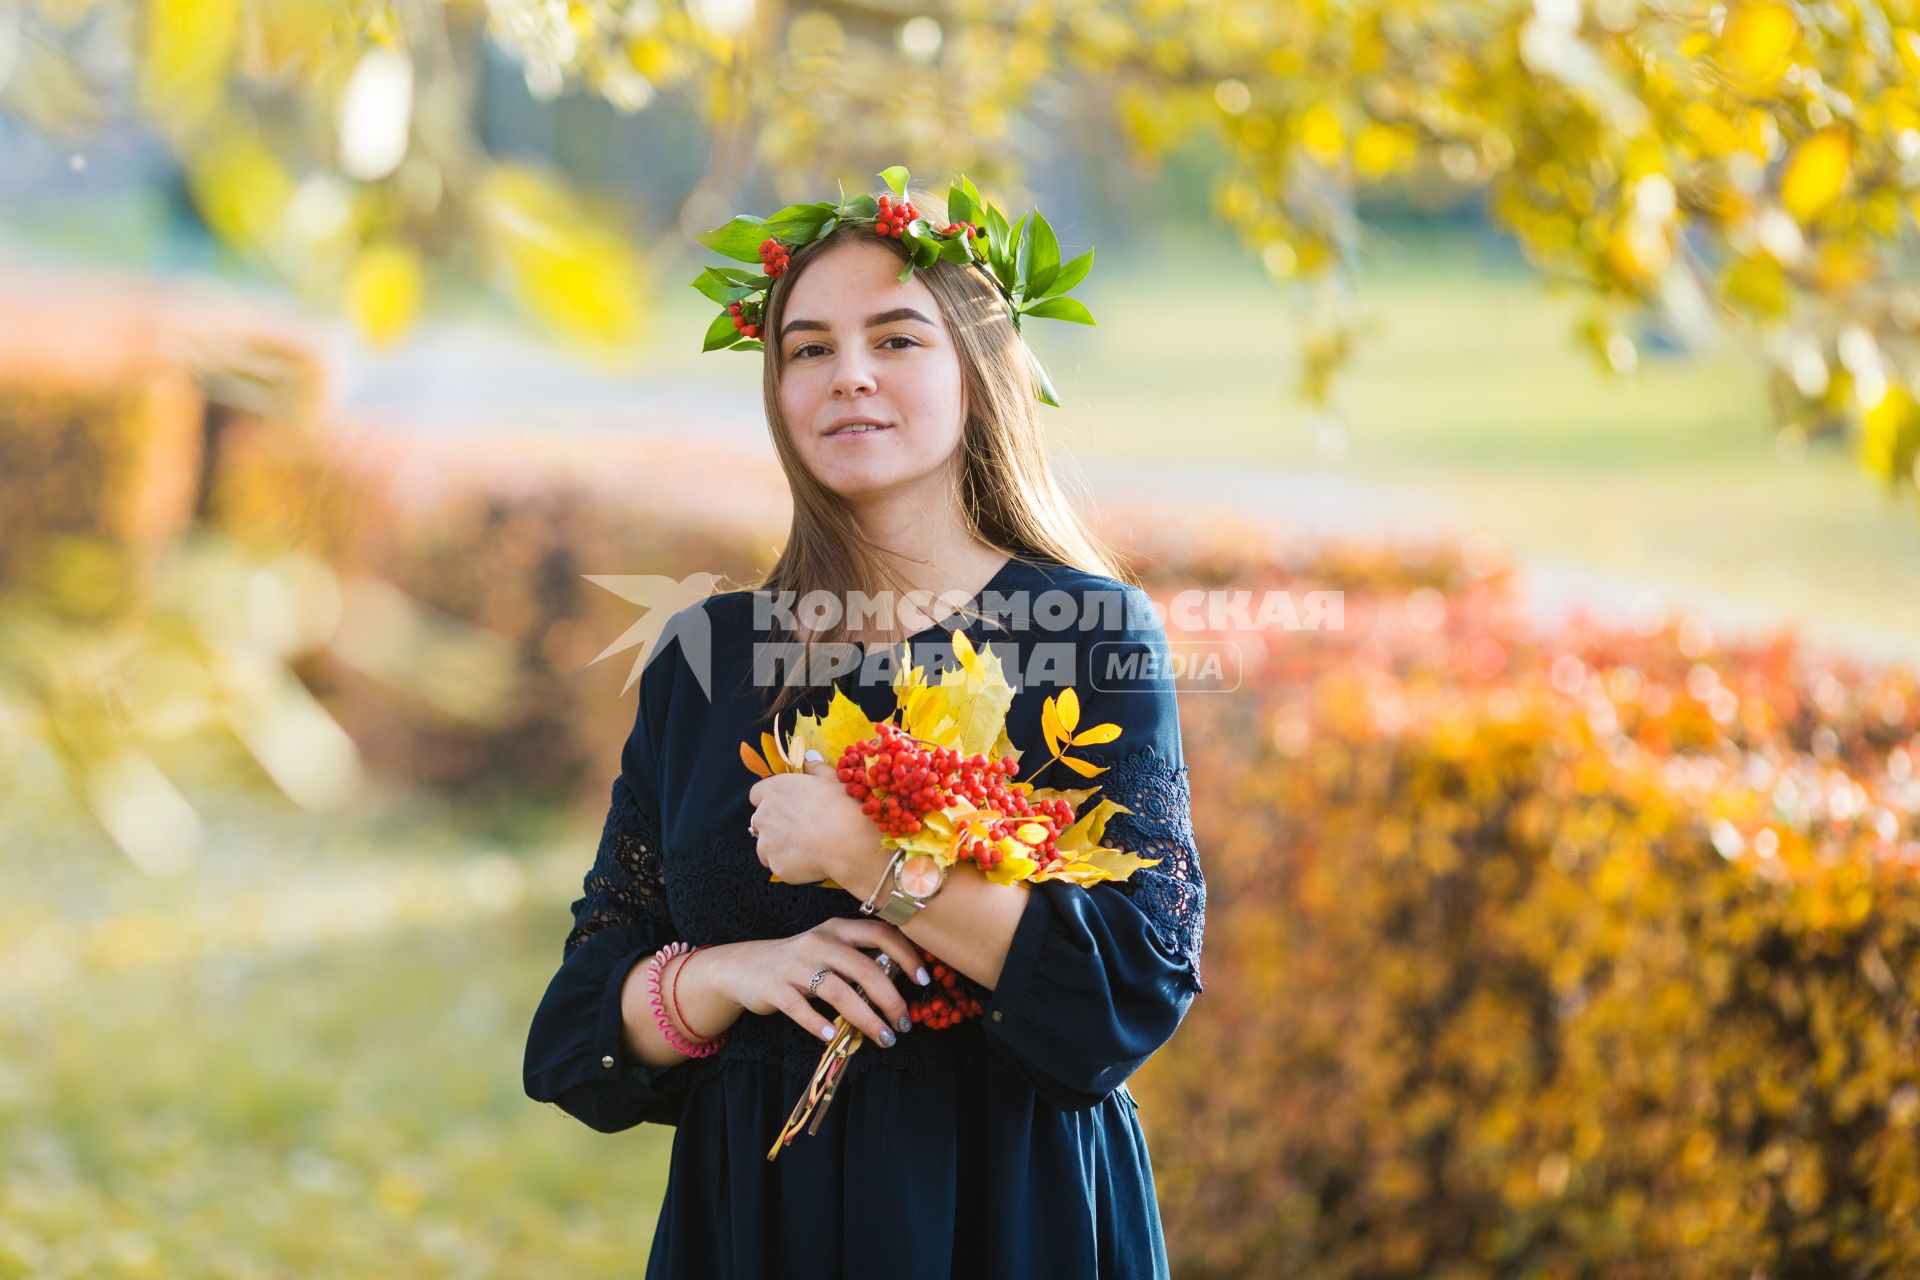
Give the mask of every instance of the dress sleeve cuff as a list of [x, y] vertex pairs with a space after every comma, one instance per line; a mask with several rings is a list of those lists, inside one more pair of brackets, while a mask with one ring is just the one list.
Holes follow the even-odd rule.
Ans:
[[1030, 884], [1026, 903], [1008, 950], [998, 982], [987, 1004], [987, 1018], [997, 1023], [1016, 1018], [1023, 998], [1029, 991], [1034, 968], [1044, 943], [1052, 912], [1041, 896], [1049, 889], [1046, 882]]
[[1192, 969], [1182, 957], [1169, 956], [1154, 936], [1150, 923], [1126, 895], [1106, 885], [1089, 890], [1070, 882], [1048, 881], [1031, 886], [1031, 896], [1011, 940], [999, 983], [986, 1003], [985, 1035], [1012, 1060], [1048, 1103], [1065, 1110], [1087, 1109], [1106, 1098], [1173, 1034], [1193, 999]]
[[688, 1059], [662, 1067], [640, 1062], [632, 1054], [625, 1040], [623, 998], [625, 982], [636, 965], [645, 964], [655, 952], [646, 948], [621, 955], [614, 963], [601, 996], [592, 1042], [595, 1061], [604, 1078], [632, 1084], [660, 1095], [669, 1091], [680, 1077], [670, 1074], [694, 1060]]

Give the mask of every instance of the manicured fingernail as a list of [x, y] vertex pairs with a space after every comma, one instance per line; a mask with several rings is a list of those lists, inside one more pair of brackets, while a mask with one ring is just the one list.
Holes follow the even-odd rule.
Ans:
[[822, 1026], [821, 1033], [823, 1039], [831, 1041], [835, 1034], [833, 1027], [829, 1025]]
[[806, 762], [821, 762], [824, 758], [822, 754], [816, 749], [809, 748], [806, 752], [804, 758]]
[[909, 1015], [902, 1015], [897, 1024], [899, 1031], [904, 1033], [910, 1031], [913, 1025]]
[[931, 980], [929, 973], [924, 967], [919, 967], [916, 973], [916, 979], [919, 985], [925, 986], [930, 984]]
[[883, 1029], [881, 1036], [882, 1043], [889, 1047], [893, 1046], [897, 1041], [897, 1037], [892, 1031]]

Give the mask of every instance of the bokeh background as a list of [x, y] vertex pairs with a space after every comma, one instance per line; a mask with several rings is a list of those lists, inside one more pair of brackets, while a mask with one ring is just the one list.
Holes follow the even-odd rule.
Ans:
[[684, 285], [712, 258], [692, 238], [737, 213], [870, 190], [893, 163], [937, 193], [962, 172], [1003, 209], [1043, 208], [1068, 254], [1098, 247], [1084, 297], [1099, 326], [1028, 325], [1064, 403], [1044, 411], [1060, 468], [1157, 597], [1194, 587], [1344, 591], [1344, 629], [1245, 636], [1242, 688], [1182, 699], [1199, 845], [1210, 884], [1205, 991], [1176, 1039], [1135, 1077], [1180, 1277], [1910, 1276], [1920, 1265], [1920, 890], [1915, 487], [1920, 15], [1909, 2], [1180, 4], [1163, 0], [606, 1], [15, 0], [0, 4], [0, 1277], [617, 1276], [643, 1267], [672, 1131], [597, 1135], [520, 1091], [525, 1026], [559, 955], [631, 717], [630, 651], [605, 653], [649, 608], [586, 575], [721, 573], [742, 582], [773, 559], [788, 513], [750, 355], [698, 352], [715, 305]]

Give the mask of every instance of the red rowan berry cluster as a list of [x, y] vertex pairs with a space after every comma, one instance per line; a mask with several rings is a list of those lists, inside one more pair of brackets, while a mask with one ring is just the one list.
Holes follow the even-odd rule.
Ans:
[[980, 227], [976, 224], [964, 220], [951, 223], [942, 229], [943, 234], [951, 235], [960, 232], [964, 227], [966, 237], [971, 240], [980, 234]]
[[760, 247], [760, 256], [765, 274], [771, 278], [777, 278], [784, 274], [790, 264], [791, 250], [777, 239], [769, 238]]
[[732, 303], [727, 307], [735, 329], [751, 340], [761, 336], [762, 303], [749, 301]]
[[929, 987], [917, 990], [908, 996], [909, 1016], [914, 1023], [932, 1029], [950, 1027], [968, 1018], [979, 1016], [983, 1010], [979, 999], [967, 989], [969, 985], [961, 974], [937, 959], [931, 952], [920, 949], [921, 955], [934, 981]]
[[908, 224], [919, 216], [912, 203], [903, 200], [896, 206], [889, 196], [882, 194], [878, 200], [878, 212], [875, 224], [875, 231], [883, 237], [900, 238]]
[[890, 837], [918, 833], [927, 814], [961, 802], [1003, 815], [989, 822], [972, 825], [953, 851], [956, 858], [971, 859], [988, 871], [1005, 859], [1000, 841], [1031, 822], [1043, 826], [1046, 838], [1031, 847], [1031, 855], [1042, 868], [1062, 862], [1056, 846], [1057, 833], [1073, 822], [1072, 805], [1064, 798], [1035, 803], [1013, 783], [1019, 765], [1011, 758], [994, 759], [980, 752], [966, 757], [951, 748], [926, 746], [888, 720], [876, 725], [877, 737], [848, 746], [837, 764], [837, 775], [850, 795], [862, 802], [863, 811]]

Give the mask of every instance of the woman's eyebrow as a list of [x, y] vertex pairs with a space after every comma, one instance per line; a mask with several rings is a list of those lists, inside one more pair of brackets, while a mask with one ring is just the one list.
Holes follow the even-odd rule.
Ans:
[[[869, 328], [904, 320], [915, 321], [929, 327], [935, 327], [933, 322], [924, 315], [911, 307], [902, 307], [868, 316], [864, 324]], [[802, 318], [788, 321], [782, 328], [782, 338], [797, 330], [810, 330], [827, 331], [829, 326], [818, 320]]]

